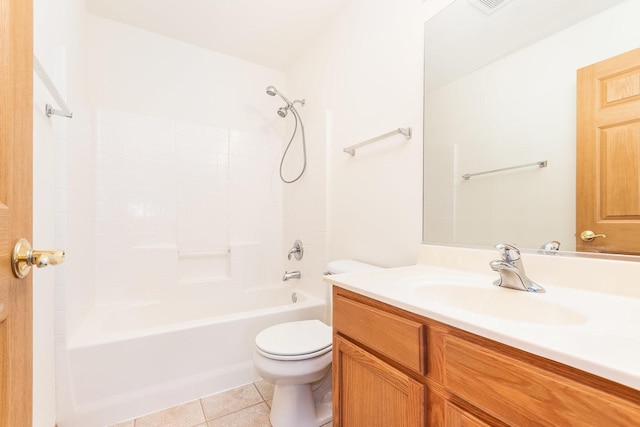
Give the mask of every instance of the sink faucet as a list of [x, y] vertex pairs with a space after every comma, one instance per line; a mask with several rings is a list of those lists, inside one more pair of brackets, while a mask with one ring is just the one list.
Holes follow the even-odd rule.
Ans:
[[299, 271], [294, 271], [290, 272], [286, 271], [285, 272], [283, 276], [282, 281], [287, 281], [291, 279], [300, 279], [301, 277], [301, 272]]
[[500, 275], [500, 279], [493, 283], [498, 286], [519, 290], [531, 292], [542, 293], [546, 292], [544, 288], [529, 279], [526, 275], [519, 250], [514, 246], [506, 244], [498, 244], [494, 247], [500, 252], [502, 259], [491, 261], [490, 266], [492, 270], [497, 271]]
[[556, 254], [559, 250], [561, 245], [559, 241], [550, 241], [546, 243], [540, 247], [539, 253], [548, 254]]

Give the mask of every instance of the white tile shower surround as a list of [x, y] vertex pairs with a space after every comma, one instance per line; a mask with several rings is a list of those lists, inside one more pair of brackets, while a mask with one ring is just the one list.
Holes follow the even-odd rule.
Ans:
[[[273, 395], [273, 385], [262, 381], [258, 382], [182, 404], [168, 409], [116, 424], [109, 427], [271, 427], [269, 420], [269, 413]], [[332, 423], [330, 422], [321, 427], [332, 427]]]
[[[129, 112], [99, 109], [96, 114], [96, 133], [97, 143], [95, 183], [96, 221], [96, 299], [104, 303], [152, 296], [160, 298], [175, 290], [175, 285], [208, 282], [229, 278], [232, 274], [229, 257], [222, 255], [235, 242], [250, 243], [259, 246], [260, 262], [251, 264], [255, 278], [279, 277], [278, 262], [281, 258], [281, 187], [272, 185], [276, 177], [270, 165], [275, 164], [280, 148], [280, 138], [267, 130], [241, 130], [194, 124]], [[187, 258], [175, 259], [178, 252], [192, 254]], [[151, 264], [136, 262], [141, 258], [158, 261]], [[252, 285], [243, 277], [243, 286]], [[193, 257], [196, 251], [204, 255]]]

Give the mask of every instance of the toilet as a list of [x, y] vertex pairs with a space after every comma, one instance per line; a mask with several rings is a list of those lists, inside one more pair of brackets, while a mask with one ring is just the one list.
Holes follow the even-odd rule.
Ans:
[[[332, 421], [331, 393], [332, 328], [319, 320], [305, 320], [278, 324], [264, 329], [255, 337], [254, 364], [258, 373], [265, 381], [275, 384], [273, 400], [271, 407], [270, 420], [273, 427], [318, 427]], [[381, 268], [352, 260], [340, 260], [328, 263], [328, 274], [335, 274], [376, 270]]]

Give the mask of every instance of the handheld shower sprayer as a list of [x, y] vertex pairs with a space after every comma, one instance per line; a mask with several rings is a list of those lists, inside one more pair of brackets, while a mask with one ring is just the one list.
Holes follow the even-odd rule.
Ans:
[[[295, 100], [292, 102], [287, 98], [273, 86], [269, 85], [266, 89], [266, 93], [271, 96], [279, 95], [287, 105], [278, 109], [277, 113], [280, 117], [285, 118], [290, 110], [292, 110], [295, 121], [294, 130], [281, 159], [280, 168], [280, 177], [283, 182], [288, 183], [293, 183], [300, 179], [306, 168], [306, 145], [304, 128], [301, 117], [295, 107], [296, 102], [297, 103], [303, 106], [305, 105], [305, 99], [299, 100]], [[282, 172], [284, 160], [289, 149], [297, 132], [297, 131], [299, 121], [302, 134], [303, 164], [300, 174], [294, 179], [289, 181], [284, 178]]]
[[277, 89], [273, 86], [268, 86], [266, 89], [266, 93], [271, 96], [275, 96], [277, 92]]

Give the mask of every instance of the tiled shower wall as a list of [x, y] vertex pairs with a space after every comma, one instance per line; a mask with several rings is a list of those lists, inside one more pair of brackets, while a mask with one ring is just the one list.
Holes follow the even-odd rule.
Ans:
[[273, 171], [280, 148], [280, 139], [265, 132], [239, 130], [200, 125], [128, 112], [98, 109], [95, 116], [96, 158], [96, 303], [130, 302], [174, 296], [187, 286], [240, 285], [244, 288], [278, 281], [282, 225], [281, 220], [281, 188]]

